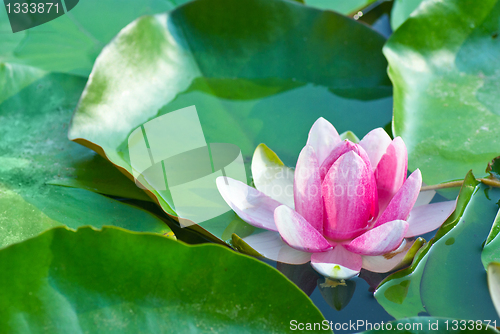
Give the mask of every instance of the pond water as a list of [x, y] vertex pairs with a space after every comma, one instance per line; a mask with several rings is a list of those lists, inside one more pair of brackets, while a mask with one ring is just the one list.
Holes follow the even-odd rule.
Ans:
[[322, 313], [326, 320], [328, 320], [334, 327], [334, 333], [353, 333], [371, 329], [368, 324], [373, 324], [394, 320], [394, 318], [386, 312], [373, 296], [374, 288], [386, 275], [370, 273], [366, 271], [362, 271], [359, 277], [355, 277], [346, 281], [328, 280], [315, 272], [309, 263], [297, 266], [289, 265], [285, 265], [267, 260], [262, 260], [279, 270], [289, 278], [307, 294]]

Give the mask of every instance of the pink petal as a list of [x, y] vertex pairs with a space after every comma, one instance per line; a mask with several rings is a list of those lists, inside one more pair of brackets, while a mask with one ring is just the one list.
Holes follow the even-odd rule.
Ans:
[[387, 207], [378, 219], [374, 227], [379, 226], [390, 221], [399, 220], [406, 220], [408, 217], [419, 195], [422, 182], [421, 172], [418, 168], [408, 178], [392, 199]]
[[361, 234], [369, 225], [370, 221], [377, 213], [377, 195], [376, 186], [371, 167], [367, 166], [360, 156], [353, 151], [349, 151], [340, 157], [331, 167], [322, 184], [322, 192], [324, 201], [326, 218], [324, 228], [324, 235], [332, 239], [339, 240], [343, 240], [353, 238]]
[[309, 262], [311, 258], [311, 253], [300, 251], [292, 248], [283, 242], [278, 232], [268, 231], [260, 233], [254, 234], [243, 239], [247, 244], [259, 253], [266, 258], [283, 263], [294, 264], [303, 264]]
[[399, 247], [408, 228], [408, 223], [402, 220], [394, 220], [372, 229], [351, 241], [350, 243], [344, 246], [348, 250], [354, 253], [372, 256], [385, 254], [394, 250]]
[[286, 243], [297, 250], [309, 252], [323, 252], [332, 248], [328, 241], [312, 226], [299, 214], [295, 211], [284, 205], [282, 205], [275, 209], [274, 216], [276, 225], [281, 236]]
[[320, 117], [313, 125], [311, 128], [306, 145], [312, 146], [316, 152], [319, 165], [321, 165], [324, 160], [329, 154], [337, 144], [341, 142], [340, 136], [332, 124], [322, 117]]
[[375, 170], [382, 157], [386, 152], [392, 140], [385, 130], [381, 128], [376, 128], [368, 133], [359, 143], [364, 149], [367, 153], [369, 157], [372, 167]]
[[407, 220], [409, 227], [404, 237], [411, 237], [427, 233], [440, 227], [444, 222], [453, 212], [456, 206], [456, 201], [446, 201], [420, 206], [415, 208], [411, 211], [408, 219]]
[[386, 152], [379, 162], [375, 171], [379, 198], [379, 205], [380, 211], [383, 211], [389, 203], [392, 198], [403, 184], [406, 178], [407, 172], [407, 152], [406, 147], [401, 137], [396, 137], [389, 146]]
[[311, 225], [322, 234], [323, 228], [323, 203], [321, 193], [321, 182], [319, 174], [319, 168], [315, 153], [312, 146], [306, 145], [301, 152], [298, 159], [295, 172], [294, 185], [294, 192], [295, 210]]
[[323, 180], [333, 164], [343, 155], [348, 152], [352, 151], [359, 155], [363, 160], [367, 166], [371, 164], [368, 156], [365, 150], [358, 144], [353, 143], [349, 140], [345, 140], [340, 143], [332, 150], [328, 156], [320, 166], [320, 172], [321, 180]]
[[227, 177], [220, 176], [215, 180], [220, 194], [226, 202], [235, 212], [239, 217], [248, 223], [256, 227], [274, 231], [278, 231], [274, 221], [274, 211], [281, 203], [272, 199], [256, 189], [251, 187], [240, 181]]
[[358, 274], [362, 266], [362, 258], [360, 255], [349, 252], [344, 247], [339, 245], [332, 250], [327, 252], [311, 254], [311, 265], [315, 270], [324, 276], [337, 279], [348, 279]]
[[406, 241], [406, 243], [404, 239], [400, 246], [395, 250], [389, 253], [383, 255], [373, 256], [362, 256], [363, 262], [363, 268], [372, 272], [381, 273], [385, 273], [391, 271], [395, 269], [401, 265], [404, 258], [410, 249], [413, 245], [415, 241]]

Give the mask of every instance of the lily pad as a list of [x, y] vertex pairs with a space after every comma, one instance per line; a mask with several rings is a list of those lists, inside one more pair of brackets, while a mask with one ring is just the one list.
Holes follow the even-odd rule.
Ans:
[[499, 235], [500, 229], [500, 209], [497, 213], [489, 234], [482, 251], [481, 258], [484, 268], [488, 268], [488, 265], [493, 262], [500, 262], [500, 239]]
[[99, 228], [106, 226], [116, 226], [134, 231], [143, 231], [152, 232], [175, 238], [170, 228], [160, 219], [154, 215], [144, 210], [106, 197], [86, 190], [52, 186], [47, 186], [42, 193], [36, 193], [28, 190], [24, 191], [17, 189], [13, 191], [0, 185], [0, 248], [33, 237], [50, 228], [57, 226], [65, 226], [75, 229], [81, 226], [89, 225]]
[[384, 48], [384, 52], [389, 62], [389, 74], [394, 85], [394, 134], [403, 137], [408, 150], [410, 169], [421, 168], [424, 183], [432, 184], [461, 179], [471, 168], [478, 177], [484, 175], [484, 166], [499, 154], [500, 138], [496, 130], [500, 127], [499, 90], [498, 86], [500, 50], [497, 38], [500, 27], [500, 3], [494, 0], [483, 1], [479, 7], [475, 1], [446, 0], [424, 2], [391, 37]]
[[[170, 228], [161, 220], [145, 211], [95, 193], [99, 192], [115, 196], [147, 200], [145, 194], [128, 179], [96, 153], [68, 140], [66, 134], [72, 111], [86, 82], [80, 77], [61, 74], [44, 74], [38, 79], [39, 71], [20, 65], [9, 67], [13, 71], [0, 73], [0, 81], [6, 82], [13, 89], [8, 92], [9, 97], [0, 95], [0, 132], [2, 136], [0, 143], [0, 241], [0, 247], [31, 237], [51, 227], [63, 224], [73, 228], [88, 224], [97, 227], [105, 225], [114, 225], [137, 231], [156, 232], [162, 234], [171, 233]], [[51, 185], [59, 182], [69, 186], [77, 186], [84, 189], [76, 189]], [[29, 79], [34, 81], [25, 87], [23, 79], [34, 73], [37, 74]]]
[[347, 15], [355, 13], [365, 7], [376, 1], [377, 0], [352, 0], [348, 1], [342, 0], [305, 0], [306, 4], [309, 6], [315, 7], [323, 9], [331, 10]]
[[[289, 1], [245, 0], [235, 3], [219, 0], [198, 0], [180, 7], [167, 14], [140, 18], [125, 28], [102, 52], [94, 67], [91, 81], [87, 84], [72, 121], [68, 136], [73, 140], [97, 151], [122, 170], [132, 176], [127, 140], [132, 131], [154, 118], [195, 104], [207, 143], [230, 143], [238, 146], [248, 167], [252, 155], [258, 144], [264, 143], [276, 152], [287, 166], [294, 165], [301, 149], [306, 143], [308, 130], [317, 118], [322, 116], [330, 120], [339, 131], [352, 130], [361, 137], [374, 127], [384, 125], [391, 120], [391, 89], [386, 73], [386, 62], [380, 52], [385, 39], [366, 26], [331, 11], [322, 11]], [[220, 239], [225, 229], [234, 218], [233, 213], [228, 219], [220, 218], [200, 224], [209, 233]], [[145, 184], [166, 213], [176, 216], [173, 203], [168, 197], [162, 198], [157, 190]]]
[[124, 27], [139, 16], [159, 13], [173, 8], [190, 0], [162, 0], [128, 1], [125, 6], [122, 1], [116, 0], [82, 0], [70, 11], [54, 20], [33, 28], [13, 34], [8, 22], [6, 11], [0, 11], [0, 44], [7, 49], [0, 51], [0, 59], [15, 63], [33, 66], [48, 71], [62, 72], [88, 76], [95, 60], [103, 47]]
[[393, 6], [391, 13], [391, 27], [394, 32], [397, 29], [409, 18], [411, 14], [424, 0], [395, 0]]
[[374, 293], [376, 298], [386, 311], [396, 318], [415, 316], [423, 314], [464, 319], [485, 319], [500, 321], [491, 302], [486, 283], [486, 272], [481, 263], [481, 255], [482, 245], [487, 236], [498, 208], [496, 203], [500, 198], [500, 189], [492, 188], [478, 183], [470, 172], [465, 179], [458, 200], [456, 210], [437, 232], [435, 237], [417, 253], [412, 264], [409, 268], [395, 273], [386, 278]]
[[[433, 316], [450, 317], [464, 319], [477, 319], [500, 320], [489, 298], [489, 293], [485, 279], [486, 273], [481, 262], [481, 248], [490, 229], [498, 208], [496, 203], [500, 198], [500, 189], [481, 185], [465, 209], [464, 214], [458, 224], [444, 236], [435, 241], [429, 253], [429, 257], [421, 280], [421, 293], [422, 301], [428, 313]], [[489, 195], [484, 193], [489, 190]]]
[[290, 333], [290, 318], [302, 322], [320, 322], [325, 319], [305, 294], [275, 269], [250, 257], [238, 254], [223, 246], [210, 244], [191, 246], [153, 234], [131, 233], [115, 228], [104, 228], [100, 232], [86, 226], [75, 232], [62, 228], [54, 228], [38, 236], [0, 251], [0, 271], [9, 274], [0, 276], [0, 331], [7, 333], [41, 332], [46, 333], [145, 333], [176, 332], [205, 333], [211, 331], [221, 333]]

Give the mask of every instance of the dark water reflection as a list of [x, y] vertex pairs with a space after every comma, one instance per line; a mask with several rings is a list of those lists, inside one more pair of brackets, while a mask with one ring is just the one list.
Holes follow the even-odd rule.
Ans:
[[[263, 261], [276, 268], [286, 276], [307, 294], [322, 313], [326, 320], [333, 323], [333, 326], [337, 325], [338, 329], [334, 330], [335, 333], [353, 333], [363, 331], [370, 328], [365, 327], [367, 323], [374, 324], [394, 320], [394, 318], [388, 314], [376, 300], [373, 295], [374, 289], [387, 275], [368, 272], [363, 270], [358, 277], [343, 281], [327, 279], [315, 272], [309, 263], [302, 265], [290, 265], [263, 259]], [[355, 327], [354, 324], [364, 324], [360, 327]]]

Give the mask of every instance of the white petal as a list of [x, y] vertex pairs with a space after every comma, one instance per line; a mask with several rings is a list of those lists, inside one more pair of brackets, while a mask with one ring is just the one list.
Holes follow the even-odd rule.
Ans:
[[369, 156], [370, 160], [373, 170], [375, 170], [379, 162], [384, 154], [385, 154], [388, 147], [392, 141], [390, 137], [383, 128], [376, 128], [363, 137], [363, 138], [359, 143], [365, 150]]
[[500, 317], [500, 263], [493, 262], [488, 265], [487, 273], [489, 292], [496, 310]]
[[316, 153], [319, 165], [321, 166], [325, 158], [329, 155], [332, 150], [341, 140], [339, 135], [335, 128], [332, 124], [322, 117], [320, 117], [312, 126], [308, 137], [307, 144], [313, 147]]
[[362, 266], [362, 260], [361, 256], [350, 252], [340, 245], [338, 245], [331, 251], [320, 253], [314, 253], [311, 257], [311, 265], [315, 270], [324, 276], [337, 279], [348, 279], [358, 274]]
[[249, 236], [243, 239], [247, 244], [263, 256], [269, 259], [280, 262], [291, 264], [303, 264], [309, 262], [311, 258], [311, 253], [299, 251], [292, 248], [283, 242], [278, 232], [267, 231]]
[[[436, 191], [432, 190], [425, 190], [427, 191], [422, 191], [420, 192], [414, 205], [413, 208], [415, 208], [419, 206], [426, 205], [430, 203], [434, 197], [436, 193]], [[426, 186], [424, 185], [426, 184], [422, 184], [422, 187]]]
[[239, 217], [248, 223], [256, 227], [274, 231], [278, 230], [274, 222], [274, 211], [281, 203], [272, 199], [256, 189], [251, 187], [240, 181], [227, 177], [217, 177], [216, 182], [219, 192], [228, 205], [232, 208]]
[[363, 256], [363, 263], [362, 267], [367, 270], [378, 273], [385, 273], [391, 271], [399, 266], [410, 249], [413, 245], [415, 241], [407, 242], [404, 239], [400, 246], [395, 250], [389, 253], [383, 255], [375, 256]]
[[273, 151], [264, 144], [259, 144], [256, 149], [253, 156], [251, 166], [252, 175], [255, 186], [261, 192], [275, 200], [292, 208], [294, 208], [293, 188], [294, 172], [291, 168], [285, 166], [274, 151]]

